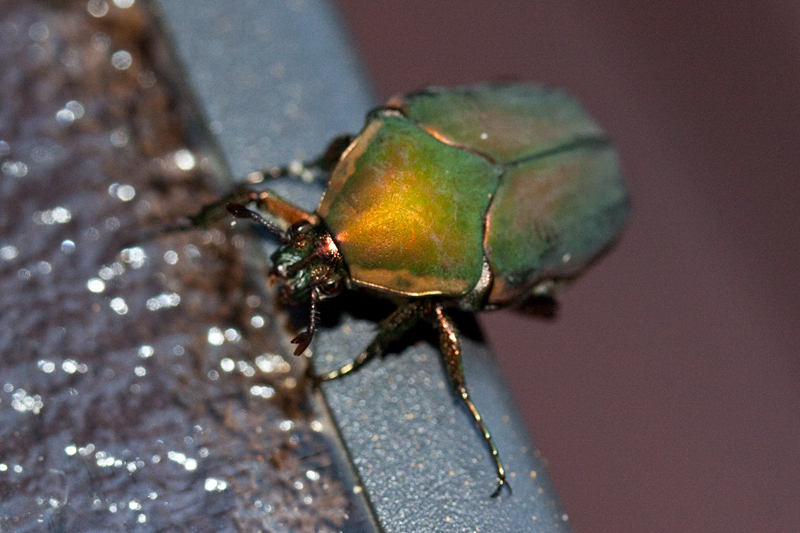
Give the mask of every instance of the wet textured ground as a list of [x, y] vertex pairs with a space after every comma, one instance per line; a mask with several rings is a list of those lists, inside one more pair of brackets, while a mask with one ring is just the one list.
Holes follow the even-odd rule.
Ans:
[[136, 2], [95, 0], [48, 3], [28, 0], [0, 0], [0, 327], [0, 530], [19, 531], [255, 531], [338, 531], [345, 523], [349, 506], [340, 483], [334, 479], [321, 424], [310, 411], [300, 360], [282, 358], [270, 297], [263, 285], [264, 273], [259, 251], [243, 236], [223, 229], [165, 235], [126, 249], [145, 231], [166, 226], [217, 196], [222, 187], [212, 175], [217, 162], [209, 155], [183, 98], [167, 80], [175, 74], [164, 45], [153, 35], [149, 17]]

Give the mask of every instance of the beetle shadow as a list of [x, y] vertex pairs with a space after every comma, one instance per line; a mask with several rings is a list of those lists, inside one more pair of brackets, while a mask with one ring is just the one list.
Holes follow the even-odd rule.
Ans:
[[[391, 300], [362, 291], [347, 291], [336, 297], [320, 302], [318, 324], [321, 329], [334, 329], [341, 326], [347, 316], [374, 324], [374, 328], [376, 335], [379, 323], [397, 309], [397, 304]], [[440, 346], [435, 326], [422, 320], [389, 346], [384, 355], [400, 354], [407, 347], [421, 341], [428, 343], [438, 351]], [[552, 320], [557, 317], [558, 304], [553, 298], [545, 296], [533, 296], [510, 308], [515, 312], [539, 319]], [[448, 307], [447, 313], [454, 321], [462, 338], [481, 344], [486, 344], [486, 340], [475, 313]], [[292, 327], [297, 333], [308, 328], [309, 316], [309, 305], [289, 305], [284, 308], [289, 314]]]
[[[322, 300], [318, 305], [318, 328], [323, 329], [334, 329], [341, 326], [348, 316], [359, 321], [366, 321], [374, 324], [376, 333], [380, 321], [389, 316], [396, 307], [391, 301], [359, 291], [346, 291], [334, 298]], [[292, 329], [296, 332], [304, 331], [308, 327], [310, 308], [308, 302], [300, 304], [287, 304], [279, 302], [282, 309], [288, 313]]]
[[[375, 334], [377, 334], [380, 322], [397, 309], [397, 304], [391, 300], [360, 291], [347, 291], [341, 295], [321, 302], [318, 307], [319, 314], [318, 325], [321, 329], [334, 329], [341, 326], [347, 317], [373, 324]], [[435, 327], [425, 320], [421, 320], [388, 346], [382, 356], [399, 355], [408, 347], [421, 341], [428, 343], [438, 351], [439, 343]], [[448, 313], [455, 322], [462, 337], [468, 338], [474, 342], [486, 343], [474, 314], [449, 308]], [[289, 315], [292, 328], [295, 332], [303, 331], [309, 326], [309, 305], [287, 305], [283, 308]]]
[[531, 296], [511, 308], [514, 311], [523, 315], [548, 320], [553, 320], [557, 318], [559, 309], [559, 304], [552, 296]]

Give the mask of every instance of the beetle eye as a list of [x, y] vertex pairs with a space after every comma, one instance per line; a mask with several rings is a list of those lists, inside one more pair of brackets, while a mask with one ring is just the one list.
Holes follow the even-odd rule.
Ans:
[[335, 296], [341, 293], [344, 289], [344, 285], [340, 279], [330, 279], [325, 282], [325, 292], [327, 296]]

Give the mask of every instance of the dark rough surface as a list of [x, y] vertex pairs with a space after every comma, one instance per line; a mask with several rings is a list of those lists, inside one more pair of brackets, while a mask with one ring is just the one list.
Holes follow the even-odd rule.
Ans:
[[284, 359], [271, 298], [260, 284], [264, 273], [248, 240], [216, 230], [161, 236], [124, 255], [117, 252], [145, 228], [160, 227], [216, 196], [218, 187], [207, 169], [217, 166], [186, 130], [191, 121], [180, 94], [165, 81], [171, 67], [162, 42], [150, 31], [149, 15], [137, 5], [123, 10], [108, 2], [88, 2], [99, 18], [88, 14], [86, 1], [52, 3], [6, 0], [0, 2], [0, 307], [0, 529], [7, 531], [336, 531], [345, 525], [349, 503], [333, 473], [321, 422], [312, 414], [296, 359]]

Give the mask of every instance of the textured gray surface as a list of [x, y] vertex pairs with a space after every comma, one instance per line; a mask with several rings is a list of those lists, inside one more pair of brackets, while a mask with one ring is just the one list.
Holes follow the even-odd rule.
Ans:
[[165, 0], [158, 3], [168, 23], [168, 29], [190, 76], [192, 87], [201, 100], [201, 106], [233, 175], [238, 177], [267, 166], [284, 164], [293, 159], [303, 160], [318, 155], [336, 134], [360, 130], [366, 109], [373, 104], [361, 73], [335, 19], [332, 7], [328, 2], [297, 0], [277, 1], [237, 0], [233, 2]]
[[[399, 354], [375, 361], [353, 375], [322, 386], [336, 421], [382, 527], [387, 531], [569, 531], [538, 456], [508, 396], [491, 355], [481, 343], [465, 341], [465, 371], [475, 401], [484, 416], [509, 471], [513, 494], [504, 491], [498, 499], [488, 498], [496, 485], [493, 467], [484, 444], [463, 407], [450, 392], [437, 351], [428, 343], [420, 340]], [[264, 2], [241, 0], [227, 3], [163, 0], [160, 4], [195, 94], [234, 174], [243, 175], [260, 167], [318, 154], [335, 133], [358, 130], [371, 102], [330, 6], [323, 2]], [[338, 313], [335, 325], [322, 331], [312, 346], [319, 372], [353, 358], [368, 342], [381, 311], [371, 312], [369, 303], [357, 304], [359, 321]], [[314, 204], [316, 191], [302, 190], [291, 199], [306, 206]], [[332, 312], [334, 300], [322, 310]]]

